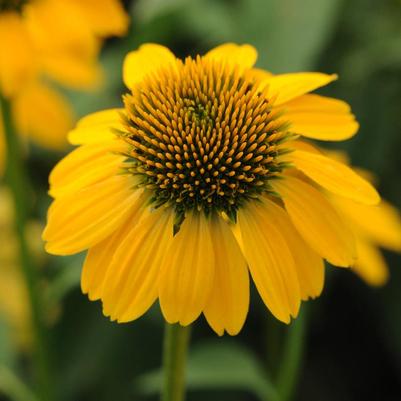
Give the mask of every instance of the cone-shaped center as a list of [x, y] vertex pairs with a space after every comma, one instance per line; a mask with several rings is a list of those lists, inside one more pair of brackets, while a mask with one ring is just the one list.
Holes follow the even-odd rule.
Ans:
[[235, 213], [242, 204], [269, 189], [268, 180], [283, 168], [277, 158], [278, 152], [277, 145], [287, 137], [286, 131], [274, 119], [269, 102], [265, 94], [260, 92], [250, 72], [243, 72], [226, 64], [202, 57], [188, 58], [183, 62], [179, 61], [175, 66], [162, 68], [155, 74], [150, 75], [134, 88], [132, 93], [124, 97], [127, 116], [125, 138], [132, 146], [130, 154], [130, 172], [143, 175], [143, 184], [154, 191], [153, 199], [157, 205], [170, 202], [179, 214], [191, 209], [203, 210], [207, 214], [214, 210], [226, 212], [228, 216], [235, 218]]

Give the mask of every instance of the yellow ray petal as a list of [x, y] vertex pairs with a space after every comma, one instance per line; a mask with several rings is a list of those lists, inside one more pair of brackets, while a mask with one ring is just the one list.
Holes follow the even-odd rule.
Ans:
[[173, 215], [170, 209], [159, 208], [151, 213], [147, 212], [143, 218], [127, 232], [126, 236], [116, 250], [105, 280], [106, 283], [102, 298], [104, 311], [111, 319], [120, 322], [127, 322], [135, 319], [142, 315], [157, 299], [158, 291], [160, 267], [173, 238]]
[[187, 215], [178, 233], [174, 238], [162, 264], [159, 288], [160, 305], [165, 319], [170, 323], [179, 323], [183, 325], [188, 325], [198, 317], [204, 308], [209, 298], [214, 279], [215, 267], [213, 246], [210, 233], [210, 223], [203, 214], [195, 212]]
[[212, 59], [229, 63], [230, 65], [237, 66], [241, 67], [241, 69], [248, 69], [252, 68], [255, 63], [257, 59], [257, 53], [256, 49], [252, 46], [247, 44], [242, 45], [238, 45], [233, 43], [227, 43], [216, 47], [208, 52], [205, 56], [205, 58]]
[[359, 125], [355, 120], [354, 116], [351, 112], [348, 104], [340, 100], [321, 96], [313, 94], [307, 94], [299, 97], [290, 101], [279, 107], [279, 109], [285, 111], [285, 116], [291, 123], [291, 131], [309, 138], [328, 141], [337, 141], [350, 138], [357, 133]]
[[104, 0], [100, 1], [96, 0], [72, 0], [78, 6], [84, 17], [87, 24], [95, 34], [101, 37], [105, 37], [113, 35], [121, 36], [125, 34], [127, 30], [129, 22], [129, 17], [125, 11], [120, 1], [116, 0]]
[[74, 54], [70, 54], [60, 51], [62, 52], [43, 56], [41, 59], [41, 67], [51, 78], [65, 86], [80, 90], [93, 90], [101, 87], [104, 80], [104, 72], [96, 57], [79, 57]]
[[87, 115], [79, 120], [75, 129], [69, 132], [68, 139], [71, 144], [77, 145], [105, 141], [116, 137], [114, 130], [122, 130], [123, 128], [121, 117], [122, 109], [109, 109], [100, 111]]
[[344, 267], [352, 265], [356, 257], [355, 241], [352, 233], [331, 204], [319, 191], [310, 185], [294, 177], [287, 176], [282, 180], [275, 180], [272, 184], [277, 192], [282, 196], [285, 206], [295, 227], [307, 243], [321, 256], [326, 259], [331, 263], [335, 265]]
[[69, 194], [54, 201], [49, 209], [47, 225], [42, 238], [47, 242], [46, 249], [49, 253], [63, 255], [77, 253], [86, 249], [101, 241], [118, 228], [137, 205], [136, 203], [142, 191], [135, 189], [136, 182], [134, 177], [130, 175], [118, 175], [110, 178], [75, 193]]
[[177, 60], [173, 53], [167, 48], [161, 45], [148, 43], [150, 44], [141, 45], [138, 50], [132, 51], [125, 57], [123, 68], [123, 79], [125, 84], [128, 88], [132, 88], [137, 83], [141, 82], [145, 76], [155, 72], [163, 67], [174, 66]]
[[42, 0], [30, 2], [24, 7], [24, 19], [37, 52], [40, 56], [40, 68], [54, 79], [68, 86], [81, 87], [92, 87], [100, 83], [100, 67], [97, 62], [97, 58], [100, 48], [100, 43], [93, 33], [78, 5], [71, 1]]
[[245, 321], [249, 305], [249, 276], [246, 262], [240, 248], [233, 235], [227, 223], [218, 217], [213, 217], [211, 224], [211, 232], [215, 257], [215, 277], [211, 293], [204, 310], [205, 316], [210, 326], [215, 330], [217, 334], [223, 335], [225, 330], [231, 335], [236, 335], [241, 329]]
[[380, 201], [380, 197], [376, 190], [372, 185], [357, 174], [349, 167], [321, 154], [306, 152], [308, 151], [296, 150], [288, 155], [289, 160], [300, 170], [310, 178], [326, 189], [334, 193], [364, 204], [375, 205]]
[[309, 72], [302, 72], [300, 73], [294, 73], [275, 75], [269, 78], [267, 78], [265, 83], [268, 85], [268, 95], [275, 99], [274, 105], [278, 106], [291, 100], [314, 90], [331, 82], [338, 77], [334, 74], [330, 75], [321, 73]]
[[28, 85], [15, 98], [13, 104], [12, 102], [14, 121], [15, 119], [18, 132], [29, 137], [39, 145], [55, 150], [61, 150], [67, 146], [67, 133], [72, 128], [73, 122], [73, 112], [67, 100], [60, 94], [51, 88], [39, 82], [35, 82]]
[[290, 316], [297, 316], [300, 304], [300, 289], [292, 255], [280, 227], [275, 226], [270, 218], [269, 210], [262, 204], [250, 203], [238, 211], [238, 222], [243, 242], [244, 252], [254, 282], [263, 301], [276, 318], [286, 323], [290, 322]]
[[35, 73], [37, 60], [34, 56], [34, 51], [32, 42], [28, 32], [20, 15], [15, 12], [6, 12], [2, 11], [0, 14], [0, 54], [2, 55], [0, 58], [0, 92], [7, 97], [14, 95], [30, 80]]
[[97, 300], [102, 297], [105, 283], [106, 283], [105, 279], [115, 252], [118, 247], [132, 229], [138, 222], [143, 212], [143, 205], [145, 205], [147, 200], [147, 195], [143, 194], [136, 203], [136, 206], [123, 224], [111, 235], [99, 243], [89, 249], [85, 260], [81, 276], [81, 288], [83, 293], [87, 293], [90, 300]]
[[320, 295], [323, 289], [325, 268], [323, 259], [307, 245], [296, 230], [285, 210], [267, 198], [264, 201], [266, 209], [269, 214], [269, 218], [273, 224], [280, 228], [288, 244], [293, 257], [298, 277], [302, 299], [315, 298]]
[[65, 53], [70, 52], [79, 55], [83, 57], [89, 54], [94, 56], [98, 49], [98, 44], [96, 39], [93, 35], [79, 7], [71, 1], [64, 1], [42, 0], [38, 2], [29, 2], [24, 8], [24, 20], [37, 50], [43, 54], [47, 55], [51, 53]]
[[50, 174], [49, 178], [50, 186], [49, 194], [54, 197], [59, 197], [69, 193], [75, 193], [81, 189], [115, 175], [122, 171], [123, 163], [126, 157], [116, 153], [126, 150], [126, 145], [123, 141], [115, 140], [110, 141], [86, 145], [80, 147], [71, 152], [56, 165]]
[[367, 237], [374, 242], [385, 248], [396, 251], [401, 251], [401, 218], [397, 209], [383, 199], [380, 204], [376, 206], [369, 206], [356, 203], [350, 200], [338, 197], [333, 197], [333, 201], [341, 210], [351, 222], [354, 227], [360, 231]]
[[284, 105], [280, 106], [280, 109], [286, 110], [288, 114], [295, 113], [307, 113], [309, 112], [318, 113], [318, 112], [337, 115], [350, 114], [352, 110], [347, 102], [337, 99], [329, 97], [319, 95], [315, 94], [305, 94], [285, 103]]
[[374, 286], [382, 286], [388, 281], [389, 275], [389, 271], [383, 256], [379, 250], [370, 242], [360, 237], [359, 237], [357, 242], [358, 258], [355, 264], [352, 268], [367, 284]]

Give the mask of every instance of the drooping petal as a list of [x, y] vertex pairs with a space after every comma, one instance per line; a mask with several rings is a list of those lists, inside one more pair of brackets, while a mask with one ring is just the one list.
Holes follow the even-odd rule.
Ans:
[[0, 58], [0, 92], [7, 97], [14, 95], [19, 91], [34, 74], [37, 66], [32, 42], [28, 32], [20, 15], [15, 12], [10, 12], [2, 11], [0, 14], [0, 54], [2, 55]]
[[286, 208], [295, 227], [307, 243], [321, 256], [331, 263], [335, 265], [344, 267], [352, 265], [356, 257], [355, 240], [352, 233], [331, 204], [319, 191], [310, 185], [294, 177], [287, 176], [283, 180], [275, 180], [272, 184], [275, 189], [282, 197]]
[[240, 248], [231, 231], [227, 223], [217, 216], [211, 220], [211, 233], [215, 258], [215, 276], [213, 286], [207, 303], [204, 310], [205, 317], [212, 328], [221, 336], [226, 330], [230, 335], [234, 335], [238, 333], [244, 324], [248, 310], [249, 304], [249, 275], [246, 262]]
[[158, 70], [162, 67], [174, 66], [177, 60], [173, 53], [166, 47], [156, 44], [151, 43], [140, 46], [138, 50], [132, 51], [125, 57], [123, 68], [123, 78], [125, 85], [129, 88], [133, 88], [134, 85], [142, 81], [144, 77]]
[[126, 157], [117, 153], [126, 150], [126, 144], [122, 141], [114, 139], [109, 141], [81, 146], [70, 153], [57, 164], [51, 172], [49, 177], [50, 187], [49, 194], [54, 197], [59, 197], [69, 193], [75, 193], [81, 189], [118, 174], [123, 167], [123, 163]]
[[117, 248], [106, 276], [107, 287], [104, 291], [102, 297], [104, 313], [113, 319], [122, 322], [133, 320], [142, 315], [154, 302], [157, 298], [158, 292], [160, 268], [173, 239], [173, 214], [171, 210], [162, 207], [152, 212], [146, 211], [144, 217], [126, 233], [125, 237]]
[[383, 199], [380, 204], [376, 206], [371, 206], [359, 204], [347, 199], [334, 196], [333, 201], [341, 210], [357, 229], [372, 241], [388, 249], [396, 251], [401, 251], [401, 218], [397, 209]]
[[292, 254], [298, 277], [302, 299], [314, 298], [320, 295], [323, 289], [324, 283], [325, 268], [323, 259], [305, 243], [293, 225], [288, 215], [285, 210], [269, 199], [265, 197], [264, 201], [266, 209], [269, 214], [269, 218], [273, 224], [280, 228], [288, 244]]
[[120, 1], [116, 0], [104, 0], [100, 1], [96, 0], [73, 0], [83, 15], [87, 24], [96, 35], [101, 37], [105, 37], [113, 35], [121, 36], [125, 34], [127, 30], [129, 22], [129, 17], [124, 10]]
[[160, 305], [165, 319], [170, 323], [179, 323], [183, 325], [188, 325], [198, 317], [203, 310], [209, 298], [214, 281], [215, 269], [215, 259], [210, 231], [210, 223], [205, 216], [196, 212], [187, 215], [179, 231], [174, 237], [163, 261], [159, 283], [159, 291]]
[[257, 59], [257, 53], [256, 49], [252, 46], [247, 44], [242, 45], [238, 45], [233, 43], [227, 43], [216, 47], [208, 52], [204, 57], [207, 58], [226, 62], [234, 66], [239, 66], [241, 69], [246, 70], [253, 67]]
[[90, 300], [97, 300], [102, 298], [104, 287], [106, 283], [106, 277], [116, 250], [127, 236], [128, 234], [138, 222], [143, 212], [143, 207], [146, 203], [147, 199], [144, 193], [136, 203], [137, 207], [133, 209], [132, 213], [128, 216], [123, 224], [111, 235], [89, 249], [86, 256], [81, 276], [81, 288], [83, 293], [87, 293]]
[[279, 108], [285, 112], [285, 116], [291, 123], [291, 131], [309, 138], [328, 141], [336, 141], [348, 139], [355, 135], [359, 128], [359, 124], [355, 120], [355, 116], [351, 113], [349, 105], [345, 102], [340, 100], [312, 94], [307, 94], [294, 99], [286, 103]]
[[13, 108], [13, 114], [19, 134], [20, 133], [30, 138], [39, 145], [49, 149], [60, 150], [67, 146], [67, 133], [72, 128], [73, 122], [73, 112], [67, 100], [59, 93], [48, 86], [39, 82], [34, 82], [25, 87], [14, 99], [12, 104]]
[[300, 170], [310, 178], [326, 189], [334, 193], [364, 204], [371, 205], [375, 205], [380, 201], [380, 197], [376, 190], [371, 184], [356, 173], [349, 167], [335, 160], [320, 154], [299, 150], [295, 150], [288, 155], [290, 161]]
[[352, 268], [367, 284], [374, 286], [382, 286], [388, 281], [389, 275], [389, 271], [383, 256], [379, 250], [369, 241], [362, 237], [358, 237], [357, 244], [358, 258]]
[[250, 203], [238, 211], [238, 223], [241, 234], [244, 254], [248, 263], [251, 274], [260, 295], [266, 305], [276, 318], [286, 323], [290, 322], [290, 316], [297, 316], [300, 304], [300, 292], [297, 274], [292, 255], [281, 227], [276, 226], [270, 218], [269, 210], [262, 204]]
[[136, 203], [142, 191], [135, 189], [136, 179], [130, 175], [117, 175], [82, 190], [76, 193], [72, 193], [55, 200], [49, 208], [47, 225], [42, 238], [47, 242], [46, 249], [49, 253], [62, 255], [66, 255], [80, 252], [98, 243], [111, 234], [121, 225], [134, 208], [138, 207]]
[[107, 110], [99, 111], [88, 115], [79, 120], [75, 129], [69, 132], [68, 139], [71, 144], [78, 145], [104, 141], [115, 138], [114, 130], [122, 130], [121, 115], [124, 109], [109, 109]]
[[302, 72], [298, 73], [292, 73], [276, 75], [266, 79], [266, 83], [269, 89], [268, 92], [269, 97], [275, 99], [274, 105], [278, 106], [289, 101], [323, 86], [324, 86], [336, 79], [337, 79], [337, 75], [333, 74], [331, 75], [313, 72]]

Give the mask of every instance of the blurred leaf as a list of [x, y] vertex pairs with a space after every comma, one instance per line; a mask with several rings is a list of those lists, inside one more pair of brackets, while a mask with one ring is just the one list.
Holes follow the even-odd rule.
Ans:
[[[189, 355], [186, 381], [188, 390], [222, 390], [226, 389], [248, 391], [252, 393], [260, 399], [266, 401], [271, 401], [279, 399], [273, 385], [268, 379], [264, 370], [255, 357], [249, 350], [233, 342], [210, 341], [194, 347]], [[158, 392], [161, 387], [162, 379], [162, 372], [159, 370], [140, 376], [135, 383], [137, 388], [141, 393], [148, 394], [153, 394]]]
[[39, 401], [33, 393], [21, 380], [13, 371], [8, 368], [4, 366], [0, 365], [0, 392], [7, 396], [14, 401]]
[[220, 0], [170, 0], [166, 1], [156, 0], [140, 0], [135, 4], [134, 13], [142, 23], [147, 23], [151, 20], [167, 14], [175, 13], [181, 16], [180, 21], [180, 26], [185, 28], [189, 35], [197, 35], [203, 47], [208, 48], [222, 42], [250, 43], [258, 49], [259, 53], [258, 65], [276, 72], [281, 72], [303, 70], [312, 68], [325, 45], [333, 33], [342, 1], [338, 0], [239, 0], [235, 2]]
[[335, 0], [243, 0], [237, 16], [237, 23], [238, 41], [249, 41], [257, 47], [259, 52], [259, 65], [275, 72], [283, 72], [305, 70], [313, 68], [317, 59], [325, 45], [333, 33], [342, 1]]
[[[388, 68], [400, 68], [401, 64], [401, 35], [397, 36], [382, 38], [372, 42], [367, 42], [366, 45], [353, 50], [348, 56], [344, 58], [342, 65], [342, 71], [341, 76], [351, 82], [356, 83], [365, 81], [374, 73], [380, 70]], [[352, 64], [352, 68], [348, 67]]]
[[140, 0], [134, 3], [133, 12], [135, 19], [140, 20], [145, 23], [166, 13], [170, 13], [172, 11], [176, 11], [180, 7], [184, 5], [189, 2], [186, 0]]

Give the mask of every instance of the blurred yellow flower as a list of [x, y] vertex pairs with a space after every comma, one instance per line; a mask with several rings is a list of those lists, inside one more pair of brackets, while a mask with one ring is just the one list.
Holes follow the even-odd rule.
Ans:
[[307, 144], [296, 139], [301, 136], [327, 141], [336, 141], [351, 138], [359, 128], [347, 104], [342, 101], [308, 93], [335, 80], [337, 76], [318, 73], [298, 73], [275, 75], [253, 68], [258, 53], [252, 46], [228, 44], [217, 47], [205, 55], [179, 61], [165, 46], [146, 44], [126, 56], [123, 71], [124, 82], [131, 91], [124, 96], [124, 108], [102, 111], [83, 118], [69, 135], [71, 143], [80, 146], [58, 164], [50, 175], [50, 193], [55, 198], [48, 212], [48, 223], [43, 235], [47, 251], [54, 254], [67, 255], [89, 249], [82, 272], [82, 288], [91, 300], [102, 299], [104, 313], [121, 323], [138, 318], [158, 299], [165, 319], [170, 323], [190, 324], [203, 313], [212, 328], [219, 334], [237, 334], [244, 323], [249, 305], [249, 272], [265, 304], [277, 319], [287, 323], [298, 314], [300, 302], [321, 293], [324, 280], [324, 259], [338, 266], [352, 266], [358, 256], [352, 231], [325, 191], [362, 204], [375, 205], [381, 200], [375, 189], [346, 165], [310, 150]]
[[[21, 134], [26, 135], [39, 144], [60, 151], [66, 144], [65, 135], [72, 126], [73, 120], [72, 112], [67, 100], [43, 81], [43, 77], [50, 78], [66, 86], [81, 89], [92, 89], [101, 82], [102, 74], [98, 59], [102, 41], [107, 36], [125, 34], [128, 24], [128, 16], [123, 9], [119, 0], [44, 0], [16, 1], [8, 0], [0, 4], [0, 89], [0, 93], [12, 102], [13, 114], [17, 129]], [[0, 133], [0, 171], [4, 162], [3, 132]], [[0, 131], [4, 129], [0, 123]]]

